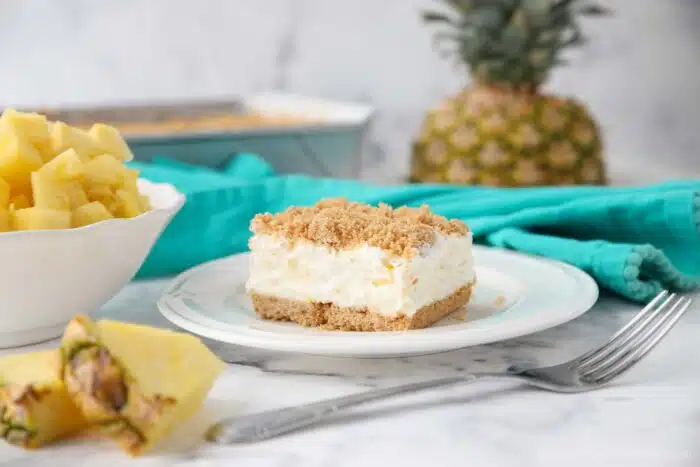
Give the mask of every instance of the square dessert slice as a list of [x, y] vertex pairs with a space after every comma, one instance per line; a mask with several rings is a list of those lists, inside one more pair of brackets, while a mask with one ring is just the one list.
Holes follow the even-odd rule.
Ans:
[[250, 274], [246, 286], [257, 314], [264, 319], [296, 322], [302, 325], [349, 331], [386, 331], [425, 328], [465, 305], [469, 300], [475, 277], [472, 256], [472, 234], [463, 222], [435, 215], [425, 206], [418, 208], [403, 207], [395, 209], [383, 204], [375, 207], [342, 199], [326, 199], [311, 207], [292, 207], [278, 214], [259, 214], [251, 221], [250, 258]]

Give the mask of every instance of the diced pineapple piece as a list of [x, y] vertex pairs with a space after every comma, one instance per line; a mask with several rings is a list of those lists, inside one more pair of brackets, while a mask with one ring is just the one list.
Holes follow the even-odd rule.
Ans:
[[79, 315], [70, 322], [64, 332], [61, 343], [64, 379], [68, 392], [90, 422], [100, 427], [102, 433], [116, 441], [127, 453], [136, 456], [148, 451], [169, 435], [176, 425], [187, 422], [200, 408], [214, 383], [225, 367], [224, 363], [196, 337], [190, 334], [146, 326], [109, 320], [93, 321], [85, 315]]
[[79, 227], [110, 219], [114, 216], [109, 211], [102, 203], [95, 201], [79, 207], [73, 211], [72, 218], [72, 225], [75, 227]]
[[0, 117], [0, 231], [13, 230], [68, 228], [70, 224], [85, 225], [114, 217], [128, 218], [137, 216], [150, 209], [149, 198], [140, 195], [137, 184], [139, 172], [125, 167], [124, 162], [132, 159], [131, 151], [117, 129], [109, 125], [95, 124], [87, 131], [69, 125], [63, 122], [49, 122], [43, 115], [6, 109]]
[[129, 161], [133, 159], [133, 155], [131, 151], [118, 130], [111, 126], [103, 124], [94, 124], [89, 133], [100, 145], [105, 148], [106, 152], [110, 154], [121, 161]]
[[53, 155], [49, 129], [49, 123], [45, 116], [37, 113], [21, 112], [11, 108], [6, 108], [0, 120], [4, 123], [6, 123], [15, 128], [15, 130], [24, 135], [29, 142], [36, 148], [43, 160], [47, 160]]
[[71, 148], [64, 151], [42, 166], [39, 170], [39, 172], [49, 174], [58, 181], [66, 181], [75, 180], [83, 176], [84, 172], [84, 165], [80, 158], [75, 150]]
[[70, 211], [89, 202], [86, 194], [79, 181], [58, 181], [49, 174], [40, 171], [32, 174], [32, 190], [35, 206], [45, 208]]
[[15, 230], [35, 230], [58, 229], [66, 229], [71, 227], [71, 212], [39, 207], [29, 207], [31, 208], [20, 209], [12, 212], [12, 225]]
[[41, 167], [43, 162], [37, 150], [29, 142], [24, 135], [20, 133], [10, 125], [0, 125], [0, 176], [12, 186], [25, 186], [29, 184], [29, 178], [31, 173]]
[[90, 202], [97, 201], [103, 204], [113, 215], [117, 216], [119, 202], [116, 198], [115, 189], [106, 185], [96, 184], [91, 186], [86, 184], [84, 187]]
[[138, 192], [138, 184], [137, 182], [140, 174], [138, 170], [125, 168], [123, 178], [122, 184], [122, 188], [126, 189], [130, 191]]
[[68, 149], [74, 149], [81, 158], [86, 160], [95, 156], [105, 153], [105, 149], [100, 146], [88, 133], [78, 128], [72, 127], [62, 122], [57, 122], [52, 125], [51, 136], [53, 153], [57, 155]]
[[148, 196], [144, 195], [139, 195], [139, 199], [142, 212], [150, 211], [151, 207], [150, 199]]
[[99, 184], [87, 185], [86, 183], [85, 189], [87, 194], [90, 201], [101, 201], [114, 198], [114, 189], [107, 185]]
[[10, 198], [11, 186], [4, 180], [0, 177], [0, 208], [4, 208], [8, 207]]
[[0, 208], [0, 232], [6, 232], [12, 230], [11, 226], [10, 217], [9, 211], [3, 208]]
[[20, 195], [15, 196], [10, 199], [9, 204], [11, 210], [25, 209], [31, 207], [31, 202], [27, 196], [23, 194], [18, 194]]
[[129, 218], [137, 216], [143, 213], [141, 206], [141, 201], [137, 192], [133, 192], [122, 189], [118, 189], [116, 192], [116, 199], [118, 203], [117, 214], [120, 217]]
[[114, 186], [115, 187], [119, 186], [123, 183], [126, 172], [124, 165], [112, 155], [108, 154], [102, 154], [85, 163], [84, 183], [90, 185], [98, 184]]

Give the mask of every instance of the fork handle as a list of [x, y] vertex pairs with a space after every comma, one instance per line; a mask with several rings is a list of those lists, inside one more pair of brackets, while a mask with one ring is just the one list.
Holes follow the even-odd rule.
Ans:
[[208, 441], [219, 444], [231, 444], [258, 441], [278, 436], [285, 433], [306, 427], [323, 420], [339, 411], [392, 396], [409, 393], [461, 383], [473, 381], [483, 376], [497, 376], [484, 374], [472, 374], [463, 376], [444, 378], [405, 384], [398, 386], [377, 389], [326, 400], [319, 402], [268, 411], [235, 418], [225, 419], [211, 426], [205, 436]]

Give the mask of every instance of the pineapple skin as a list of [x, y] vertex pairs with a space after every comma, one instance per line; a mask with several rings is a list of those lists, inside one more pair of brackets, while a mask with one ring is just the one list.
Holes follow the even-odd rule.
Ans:
[[[71, 397], [91, 423], [100, 427], [98, 432], [112, 439], [129, 455], [138, 456], [150, 450], [170, 433], [177, 424], [184, 422], [198, 411], [218, 376], [226, 365], [193, 335], [145, 326], [108, 320], [94, 321], [80, 314], [70, 322], [64, 333], [61, 345], [63, 357], [64, 378]], [[108, 407], [95, 400], [85, 388], [92, 385], [80, 384], [75, 377], [81, 372], [69, 369], [71, 356], [76, 356], [80, 352], [93, 351], [97, 348], [103, 357], [107, 355], [119, 374], [128, 395], [118, 407]]]
[[9, 443], [25, 449], [35, 449], [51, 442], [72, 436], [88, 428], [88, 423], [70, 397], [61, 379], [60, 372], [61, 355], [57, 350], [45, 351], [11, 355], [0, 359], [0, 407], [2, 414], [0, 421], [0, 435]]
[[428, 112], [418, 136], [413, 142], [410, 182], [423, 182], [499, 186], [507, 187], [553, 185], [599, 185], [607, 183], [602, 154], [602, 139], [597, 124], [584, 106], [573, 99], [485, 86], [463, 89], [454, 97], [445, 99], [438, 107]]

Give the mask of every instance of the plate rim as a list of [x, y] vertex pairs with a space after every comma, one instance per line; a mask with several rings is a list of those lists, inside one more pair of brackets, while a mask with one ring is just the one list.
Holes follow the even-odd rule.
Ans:
[[[493, 328], [462, 328], [440, 334], [421, 335], [419, 330], [375, 333], [346, 333], [342, 339], [337, 339], [338, 335], [330, 336], [282, 334], [263, 331], [251, 333], [233, 333], [227, 330], [216, 329], [183, 316], [169, 305], [170, 294], [174, 287], [205, 270], [241, 256], [248, 256], [250, 252], [246, 251], [207, 261], [186, 270], [172, 278], [163, 289], [157, 301], [157, 309], [169, 322], [190, 333], [225, 344], [282, 352], [332, 356], [348, 356], [352, 357], [412, 355], [449, 351], [508, 340], [553, 328], [573, 320], [590, 310], [596, 303], [600, 295], [599, 287], [593, 278], [581, 269], [562, 261], [508, 249], [476, 244], [473, 250], [508, 256], [516, 256], [536, 263], [547, 264], [573, 279], [577, 288], [576, 299], [568, 301], [567, 311], [558, 313], [550, 320], [521, 319], [517, 326], [506, 326], [494, 335]], [[352, 339], [363, 339], [372, 339], [370, 349], [358, 348], [348, 348]], [[454, 337], [463, 335], [466, 331], [468, 336], [459, 344]], [[440, 342], [438, 338], [445, 336], [454, 338], [448, 342]], [[403, 338], [393, 340], [398, 334]], [[521, 303], [515, 303], [513, 307], [521, 306]], [[480, 338], [479, 331], [485, 333]]]

